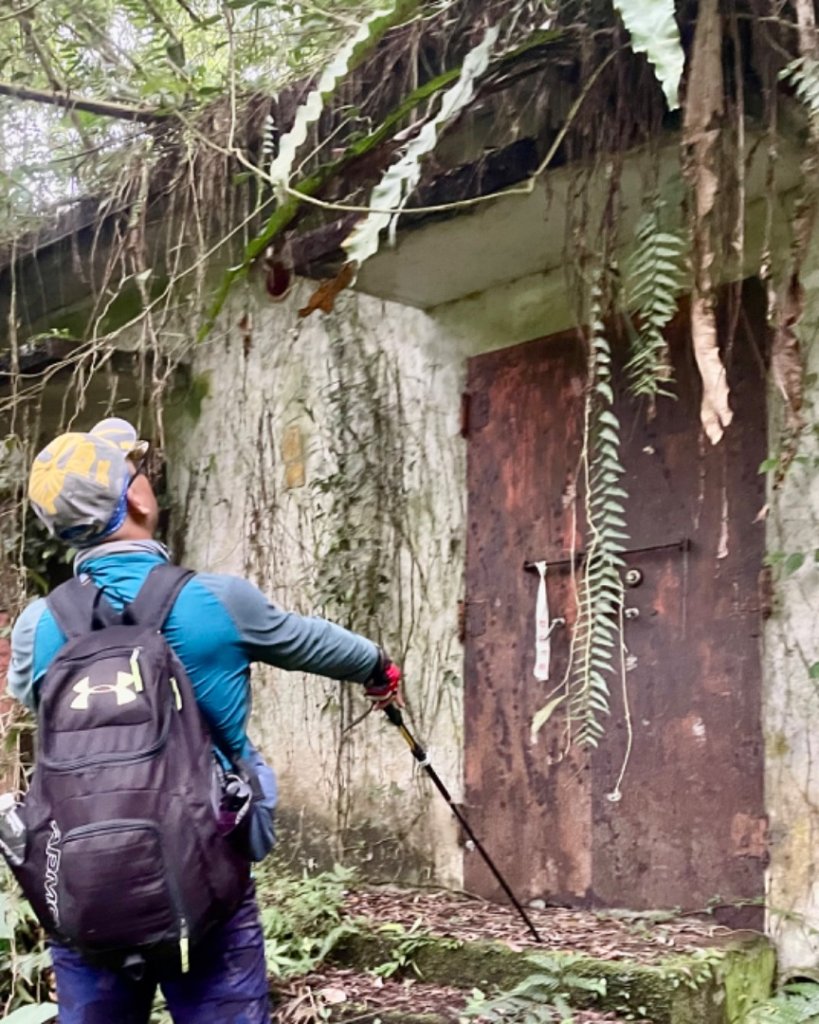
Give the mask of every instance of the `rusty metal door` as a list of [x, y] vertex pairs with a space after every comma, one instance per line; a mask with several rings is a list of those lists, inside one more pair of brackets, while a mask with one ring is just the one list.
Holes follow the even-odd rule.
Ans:
[[[700, 385], [691, 355], [686, 316], [669, 328], [677, 400], [659, 400], [656, 415], [618, 390], [616, 410], [621, 423], [630, 549], [653, 549], [626, 556], [627, 567], [639, 570], [640, 582], [626, 589], [628, 672], [611, 680], [611, 712], [600, 747], [593, 752], [565, 748], [565, 717], [555, 713], [534, 745], [530, 741], [531, 718], [566, 670], [574, 606], [571, 572], [550, 567], [546, 579], [551, 616], [565, 616], [568, 626], [553, 633], [549, 682], [534, 679], [534, 617], [538, 577], [523, 568], [531, 560], [561, 561], [583, 546], [582, 523], [575, 524], [584, 380], [582, 348], [574, 332], [475, 357], [468, 366], [468, 516], [465, 715], [467, 808], [477, 828], [520, 896], [568, 906], [715, 909], [719, 919], [736, 926], [760, 926], [766, 846], [763, 800], [759, 583], [764, 551], [764, 479], [757, 470], [766, 453], [765, 375], [766, 331], [761, 291], [746, 283], [734, 338], [726, 354], [735, 420], [717, 448], [704, 439], [699, 424]], [[465, 853], [466, 888], [496, 899], [499, 891], [477, 857]], [[628, 751], [629, 755], [618, 800], [617, 780]]]

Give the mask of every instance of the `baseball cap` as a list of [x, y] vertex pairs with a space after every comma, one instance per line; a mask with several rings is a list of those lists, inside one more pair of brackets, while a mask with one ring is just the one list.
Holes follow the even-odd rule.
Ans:
[[35, 513], [52, 535], [76, 547], [87, 547], [104, 539], [122, 526], [127, 514], [126, 494], [132, 475], [126, 460], [144, 457], [148, 449], [149, 443], [138, 438], [135, 428], [123, 419], [112, 417], [100, 421], [88, 432], [69, 432], [58, 436], [39, 453], [33, 462], [29, 479], [28, 495]]

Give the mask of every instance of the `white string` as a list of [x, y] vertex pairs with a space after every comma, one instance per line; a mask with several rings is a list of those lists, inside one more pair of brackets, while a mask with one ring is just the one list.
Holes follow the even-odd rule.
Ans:
[[535, 626], [535, 658], [534, 677], [539, 681], [548, 681], [550, 673], [550, 665], [551, 631], [546, 581], [547, 565], [546, 561], [539, 561], [534, 564], [540, 578], [536, 603]]

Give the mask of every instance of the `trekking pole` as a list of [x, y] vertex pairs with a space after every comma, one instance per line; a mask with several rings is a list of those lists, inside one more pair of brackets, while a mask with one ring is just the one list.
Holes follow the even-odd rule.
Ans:
[[391, 723], [396, 726], [410, 749], [413, 756], [430, 778], [449, 806], [461, 826], [509, 899], [533, 936], [539, 944], [543, 941], [531, 920], [485, 849], [456, 805], [447, 789], [431, 765], [427, 754], [405, 725], [401, 711], [395, 704], [389, 704], [383, 709]]

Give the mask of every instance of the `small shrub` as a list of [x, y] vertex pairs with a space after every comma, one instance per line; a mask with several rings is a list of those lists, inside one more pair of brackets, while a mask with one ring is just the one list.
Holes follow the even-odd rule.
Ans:
[[0, 864], [0, 1012], [17, 1021], [23, 1018], [12, 1015], [14, 1011], [27, 1009], [25, 1016], [36, 1019], [48, 1020], [46, 1014], [53, 988], [53, 979], [49, 956], [45, 947], [45, 936], [30, 906], [20, 893], [15, 880], [4, 864]]
[[309, 973], [323, 961], [341, 937], [357, 932], [356, 924], [341, 917], [345, 894], [354, 876], [354, 872], [338, 865], [331, 871], [313, 875], [295, 875], [280, 868], [274, 862], [259, 871], [257, 882], [262, 924], [266, 943], [266, 954], [269, 970], [282, 980]]
[[810, 1024], [819, 1020], [819, 983], [811, 981], [801, 981], [787, 984], [776, 996], [752, 1008], [749, 1012], [746, 1024]]
[[606, 991], [606, 980], [586, 977], [573, 972], [571, 959], [546, 956], [533, 956], [528, 959], [537, 970], [511, 989], [489, 998], [479, 990], [473, 991], [472, 997], [462, 1016], [463, 1021], [477, 1019], [488, 1024], [572, 1024], [574, 1019], [569, 1004], [570, 993], [580, 991], [596, 996], [604, 995]]

